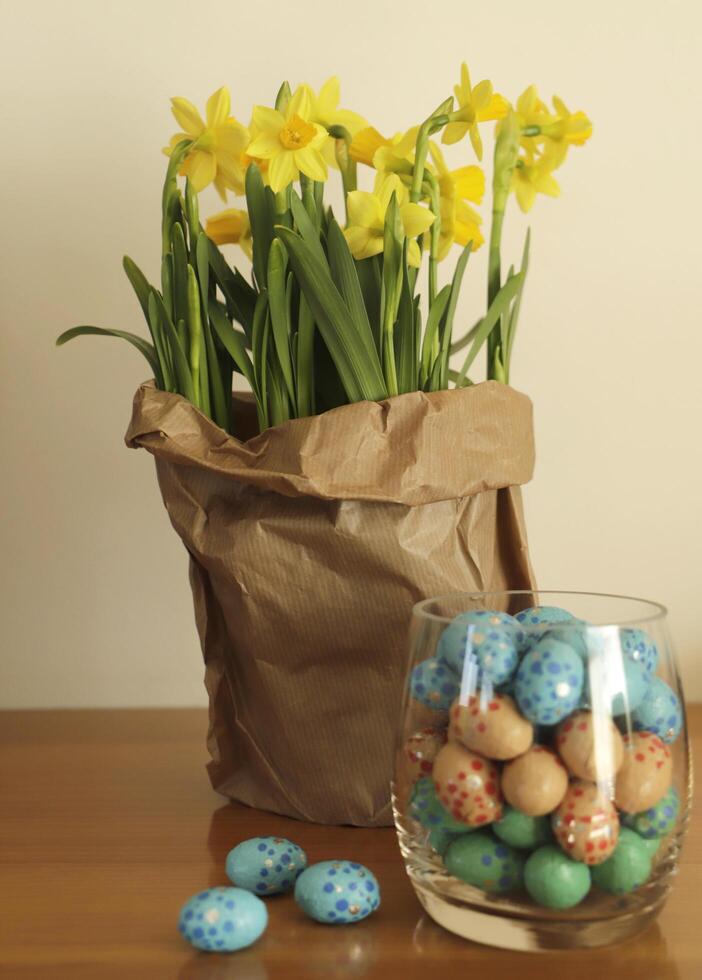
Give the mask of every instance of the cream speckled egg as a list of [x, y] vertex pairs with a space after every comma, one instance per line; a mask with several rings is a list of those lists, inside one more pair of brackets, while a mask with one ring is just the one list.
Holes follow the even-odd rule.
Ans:
[[439, 752], [434, 762], [433, 777], [435, 789], [440, 800], [454, 818], [472, 827], [487, 824], [502, 817], [502, 800], [498, 769], [494, 764], [455, 742], [448, 742]]
[[533, 740], [533, 726], [518, 710], [513, 699], [506, 694], [494, 694], [489, 701], [478, 696], [470, 696], [467, 706], [456, 701], [451, 708], [448, 735], [449, 739], [459, 742], [473, 751], [487, 758], [501, 760], [511, 759], [527, 751]]
[[624, 746], [623, 761], [617, 776], [615, 790], [615, 800], [618, 807], [628, 813], [636, 813], [654, 806], [665, 796], [672, 782], [672, 759], [669, 747], [656, 735], [646, 730], [624, 735], [623, 742]]
[[446, 743], [447, 737], [445, 732], [432, 728], [426, 728], [411, 735], [405, 743], [404, 748], [405, 771], [409, 782], [414, 784], [420, 777], [431, 775], [435, 758], [442, 746]]
[[592, 782], [577, 780], [570, 785], [563, 800], [552, 816], [552, 828], [556, 839], [561, 847], [572, 859], [591, 865], [599, 864], [611, 856], [619, 836], [619, 818], [615, 807], [600, 788]]
[[622, 737], [614, 723], [606, 716], [598, 720], [591, 711], [576, 711], [560, 724], [556, 733], [556, 746], [559, 754], [572, 775], [584, 780], [601, 782], [612, 778], [621, 766], [623, 751]]
[[510, 805], [530, 816], [540, 816], [549, 813], [559, 805], [567, 790], [568, 784], [567, 772], [560, 758], [552, 751], [538, 744], [531, 747], [526, 753], [506, 764], [503, 769], [501, 783], [503, 795]]

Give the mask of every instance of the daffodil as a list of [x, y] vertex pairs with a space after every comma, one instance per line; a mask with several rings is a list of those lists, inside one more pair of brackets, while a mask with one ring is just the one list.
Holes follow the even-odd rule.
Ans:
[[290, 99], [284, 114], [275, 109], [263, 106], [255, 106], [253, 113], [253, 122], [257, 134], [245, 151], [251, 157], [268, 160], [268, 177], [270, 186], [277, 194], [299, 177], [301, 172], [314, 181], [325, 181], [329, 175], [323, 153], [325, 145], [330, 138], [324, 126], [313, 121], [313, 94], [307, 85], [300, 85]]
[[440, 226], [439, 245], [437, 259], [445, 258], [454, 242], [464, 247], [472, 241], [472, 251], [477, 250], [485, 242], [480, 227], [483, 218], [467, 202], [481, 203], [485, 187], [485, 179], [483, 171], [478, 166], [472, 165], [449, 171], [442, 153], [438, 145], [432, 141], [429, 147], [439, 189], [440, 199]]
[[442, 143], [451, 144], [458, 142], [468, 133], [478, 160], [482, 160], [482, 142], [478, 128], [478, 122], [500, 119], [506, 115], [509, 107], [507, 102], [501, 95], [494, 93], [492, 83], [487, 80], [479, 82], [474, 88], [471, 84], [470, 76], [467, 64], [462, 63], [460, 83], [453, 88], [458, 105], [459, 119], [448, 123], [442, 133]]
[[528, 212], [534, 204], [537, 194], [542, 194], [557, 198], [560, 194], [560, 188], [552, 173], [559, 161], [557, 157], [550, 157], [548, 152], [538, 153], [533, 150], [526, 150], [519, 158], [513, 172], [511, 187], [523, 212]]
[[179, 142], [186, 140], [190, 145], [179, 174], [188, 178], [194, 190], [199, 193], [212, 182], [224, 201], [228, 189], [242, 194], [245, 167], [242, 161], [242, 153], [249, 140], [249, 130], [230, 115], [230, 96], [227, 87], [221, 87], [207, 101], [204, 121], [195, 106], [185, 98], [176, 97], [171, 100], [173, 114], [183, 131], [174, 135], [164, 151], [169, 156]]
[[397, 174], [378, 173], [373, 192], [353, 191], [347, 196], [348, 212], [348, 225], [344, 233], [350, 249], [356, 259], [364, 259], [383, 252], [385, 215], [394, 192], [396, 196], [404, 232], [408, 239], [408, 260], [411, 266], [419, 267], [421, 259], [419, 247], [415, 239], [429, 229], [434, 220], [432, 212], [421, 205], [409, 202], [409, 192]]
[[206, 234], [216, 245], [229, 244], [238, 244], [251, 260], [252, 254], [252, 239], [251, 228], [248, 213], [243, 210], [231, 208], [222, 211], [208, 218], [206, 224]]
[[360, 115], [350, 110], [339, 108], [340, 96], [340, 85], [338, 77], [334, 76], [326, 81], [312, 101], [311, 120], [322, 125], [328, 130], [333, 126], [340, 126], [347, 130], [352, 137], [363, 128], [368, 126], [367, 121]]
[[583, 111], [571, 113], [565, 104], [557, 95], [552, 98], [554, 113], [550, 112], [545, 103], [539, 98], [536, 87], [532, 85], [527, 88], [517, 101], [515, 108], [518, 120], [523, 132], [521, 142], [523, 147], [527, 148], [535, 142], [539, 144], [547, 144], [551, 170], [563, 163], [570, 145], [582, 145], [592, 136], [592, 124]]
[[410, 173], [415, 151], [418, 128], [415, 126], [405, 132], [399, 132], [387, 139], [373, 127], [367, 127], [361, 130], [354, 136], [349, 151], [351, 158], [379, 170]]
[[542, 134], [555, 142], [563, 142], [567, 144], [582, 145], [592, 136], [592, 123], [582, 110], [572, 114], [567, 108], [565, 104], [559, 97], [554, 95], [552, 99], [556, 118], [541, 127]]

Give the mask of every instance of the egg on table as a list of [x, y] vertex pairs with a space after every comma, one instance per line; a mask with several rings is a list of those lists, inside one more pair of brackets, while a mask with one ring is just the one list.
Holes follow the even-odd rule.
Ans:
[[448, 738], [461, 744], [480, 755], [491, 759], [502, 760], [510, 759], [522, 754], [531, 746], [533, 739], [533, 726], [517, 709], [514, 701], [509, 695], [496, 693], [489, 699], [472, 694], [465, 705], [456, 700], [450, 709]]
[[565, 719], [557, 728], [555, 743], [559, 754], [566, 766], [573, 775], [581, 779], [600, 782], [612, 778], [621, 765], [623, 753], [623, 744], [621, 734], [610, 718], [606, 716], [599, 717], [588, 711], [577, 711]]
[[502, 814], [502, 800], [498, 770], [495, 764], [455, 742], [449, 741], [436, 756], [432, 777], [438, 798], [455, 819], [471, 827], [489, 823], [500, 818]]
[[308, 916], [321, 923], [334, 925], [354, 923], [364, 919], [380, 906], [380, 891], [376, 877], [369, 869], [358, 863], [345, 860], [328, 860], [309, 866], [298, 878], [295, 887], [295, 901]]
[[569, 785], [567, 793], [552, 816], [552, 827], [555, 839], [569, 857], [589, 865], [600, 864], [612, 854], [619, 836], [619, 817], [613, 804], [600, 788], [592, 782], [578, 780]]
[[648, 731], [641, 731], [625, 735], [623, 739], [623, 761], [616, 778], [615, 791], [615, 801], [620, 810], [630, 813], [637, 813], [654, 806], [663, 798], [670, 788], [672, 780], [672, 757], [669, 747], [656, 735]]
[[549, 813], [557, 807], [565, 795], [568, 787], [568, 774], [561, 760], [553, 751], [538, 743], [521, 756], [505, 764], [502, 771], [501, 786], [505, 800], [518, 810], [530, 816], [541, 816]]
[[226, 876], [237, 886], [255, 893], [268, 895], [292, 890], [297, 877], [307, 865], [307, 859], [305, 853], [299, 846], [284, 838], [269, 836], [248, 839], [240, 843], [228, 853], [225, 863]]
[[186, 940], [198, 949], [211, 952], [232, 952], [250, 946], [264, 933], [268, 920], [268, 914], [265, 903], [249, 891], [233, 887], [215, 887], [203, 891], [191, 897], [182, 907], [179, 918], [178, 928]]

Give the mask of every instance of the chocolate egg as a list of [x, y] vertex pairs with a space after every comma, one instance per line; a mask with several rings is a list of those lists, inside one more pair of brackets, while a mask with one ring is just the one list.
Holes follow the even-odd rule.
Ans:
[[409, 810], [411, 817], [431, 831], [438, 830], [453, 833], [464, 833], [469, 829], [463, 821], [455, 819], [439, 800], [432, 778], [422, 777], [413, 788]]
[[463, 835], [450, 843], [444, 858], [446, 869], [454, 877], [490, 893], [504, 893], [520, 887], [523, 877], [524, 858], [520, 853], [501, 841], [496, 841], [489, 832], [479, 831], [473, 834]]
[[622, 764], [617, 775], [615, 789], [615, 800], [618, 807], [628, 813], [637, 813], [655, 806], [665, 795], [669, 789], [672, 781], [672, 759], [670, 750], [658, 736], [648, 731], [641, 731], [625, 735], [623, 739], [624, 749]]
[[[558, 607], [548, 606], [537, 606], [523, 610], [516, 614], [515, 618], [517, 622], [525, 627], [523, 646], [528, 648], [538, 642], [555, 624], [570, 624], [575, 618], [571, 613]], [[541, 625], [545, 626], [543, 630], [537, 629]]]
[[559, 805], [568, 788], [568, 776], [564, 765], [555, 753], [539, 744], [533, 746], [523, 755], [506, 764], [503, 768], [501, 786], [504, 797], [509, 804], [529, 816], [539, 816], [549, 813]]
[[460, 684], [458, 677], [444, 662], [434, 658], [430, 658], [416, 665], [412, 671], [410, 679], [410, 691], [412, 696], [423, 705], [435, 711], [445, 711], [459, 694]]
[[619, 636], [622, 651], [627, 658], [641, 663], [650, 675], [655, 672], [659, 657], [658, 649], [650, 636], [644, 630], [627, 628], [620, 630]]
[[518, 659], [518, 649], [523, 633], [515, 619], [504, 612], [479, 610], [458, 615], [442, 634], [437, 647], [437, 657], [442, 660], [458, 675], [462, 674], [467, 651], [475, 657], [478, 670], [478, 682], [484, 685], [488, 679], [493, 685], [507, 682], [514, 672]]
[[478, 826], [489, 823], [500, 818], [502, 814], [502, 800], [497, 766], [455, 742], [449, 742], [440, 751], [435, 760], [433, 772], [434, 785], [440, 801], [455, 819], [469, 826]]
[[655, 839], [664, 837], [673, 830], [677, 819], [680, 803], [679, 796], [675, 788], [671, 787], [656, 805], [636, 814], [622, 814], [622, 824], [647, 839]]
[[638, 730], [645, 730], [650, 731], [659, 736], [665, 743], [672, 743], [678, 736], [682, 727], [682, 711], [679, 699], [672, 689], [660, 678], [654, 675], [651, 679], [647, 692], [632, 714], [633, 727]]
[[446, 733], [433, 728], [426, 728], [411, 735], [405, 743], [403, 756], [405, 765], [404, 770], [409, 783], [415, 783], [418, 778], [431, 774], [434, 760], [440, 749], [446, 742]]
[[537, 817], [529, 816], [508, 805], [503, 808], [503, 815], [501, 819], [493, 824], [491, 828], [496, 836], [514, 848], [531, 850], [543, 844], [550, 842], [552, 838], [550, 819], [546, 816]]
[[591, 872], [585, 864], [572, 860], [555, 845], [547, 844], [534, 851], [527, 860], [524, 871], [524, 884], [531, 898], [538, 904], [548, 908], [565, 909], [573, 907], [584, 899], [591, 887]]
[[581, 696], [584, 680], [584, 668], [582, 659], [570, 646], [546, 636], [538, 642], [522, 660], [517, 671], [515, 688], [516, 700], [522, 713], [535, 724], [554, 725], [576, 708]]
[[513, 758], [526, 752], [533, 740], [533, 726], [517, 709], [512, 697], [502, 694], [494, 694], [489, 701], [478, 695], [469, 697], [467, 706], [456, 701], [450, 710], [448, 735], [449, 739], [459, 742], [480, 755], [491, 759], [504, 760]]
[[578, 780], [569, 785], [568, 791], [552, 817], [552, 827], [556, 840], [568, 856], [589, 865], [600, 864], [611, 856], [619, 837], [619, 818], [615, 807], [600, 788], [592, 782]]
[[647, 880], [651, 872], [651, 855], [645, 841], [633, 831], [623, 827], [618, 845], [615, 850], [604, 863], [593, 869], [592, 878], [595, 885], [604, 891], [617, 895], [633, 891]]
[[556, 746], [559, 754], [571, 774], [581, 779], [599, 782], [612, 778], [622, 763], [623, 745], [621, 735], [611, 719], [605, 716], [598, 719], [590, 711], [576, 711], [560, 724], [556, 733]]

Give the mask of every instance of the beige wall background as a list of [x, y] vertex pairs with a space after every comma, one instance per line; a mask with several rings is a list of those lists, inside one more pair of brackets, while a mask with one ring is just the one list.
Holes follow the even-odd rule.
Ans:
[[[699, 127], [701, 14], [696, 0], [611, 0], [478, 3], [360, 0], [350, 3], [269, 0], [268, 4], [198, 0], [1, 2], [4, 48], [0, 71], [3, 106], [0, 295], [2, 314], [2, 635], [0, 698], [5, 707], [204, 704], [203, 669], [193, 621], [186, 557], [161, 504], [151, 459], [122, 445], [134, 389], [148, 374], [138, 355], [121, 342], [87, 338], [56, 351], [54, 336], [78, 322], [145, 331], [119, 261], [125, 251], [156, 277], [159, 251], [159, 200], [164, 164], [160, 149], [174, 130], [168, 99], [183, 94], [200, 105], [219, 84], [230, 85], [235, 113], [246, 120], [253, 102], [271, 103], [282, 78], [319, 85], [333, 72], [341, 76], [344, 101], [390, 133], [419, 121], [452, 90], [461, 60], [469, 60], [475, 80], [489, 75], [499, 90], [514, 98], [531, 81], [590, 113], [596, 136], [562, 169], [562, 199], [540, 201], [531, 214], [533, 259], [513, 368], [513, 382], [535, 400], [539, 466], [526, 498], [533, 557], [542, 587], [632, 593], [667, 603], [689, 696], [702, 698], [700, 372], [702, 341], [699, 292], [702, 140]], [[470, 325], [483, 303], [485, 263], [481, 253], [473, 262], [460, 316]], [[527, 222], [513, 208], [506, 245], [516, 261]], [[206, 196], [201, 208], [215, 210], [216, 198]]]

